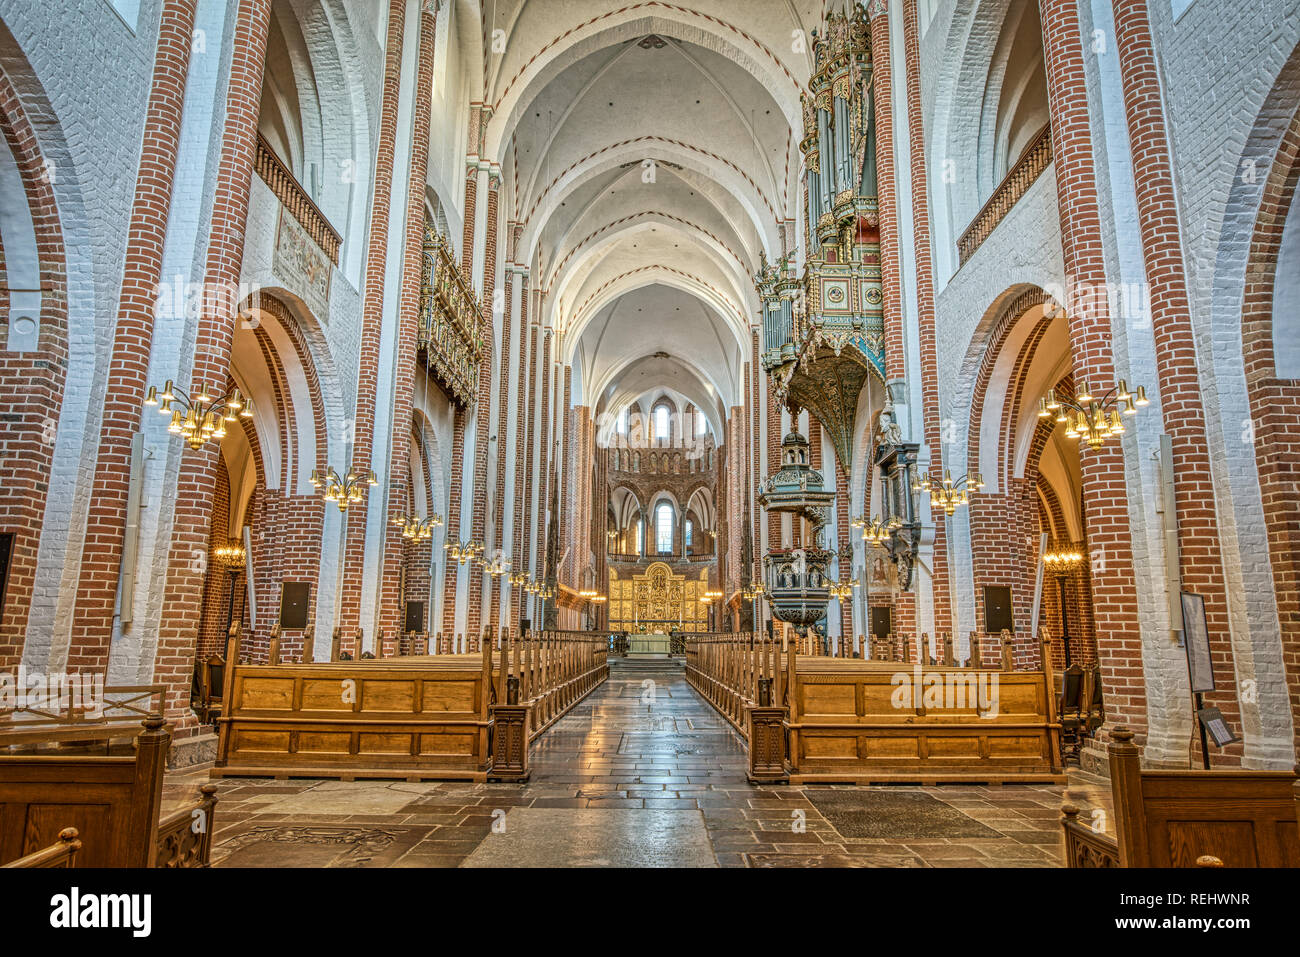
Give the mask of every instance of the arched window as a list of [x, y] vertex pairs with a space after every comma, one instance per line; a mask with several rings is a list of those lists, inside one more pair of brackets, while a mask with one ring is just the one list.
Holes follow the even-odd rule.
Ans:
[[693, 522], [691, 519], [687, 519], [684, 526], [685, 545], [688, 550], [693, 546]]
[[695, 431], [697, 436], [705, 433], [707, 425], [706, 419], [703, 413], [697, 411], [695, 414], [696, 423], [696, 427]]
[[669, 410], [666, 404], [662, 404], [653, 409], [652, 428], [652, 440], [664, 441], [671, 438], [669, 419]]
[[619, 412], [616, 428], [619, 434], [626, 435], [628, 430], [628, 411], [626, 407]]
[[644, 554], [644, 521], [640, 520], [636, 523], [635, 530], [635, 553], [639, 556]]
[[662, 502], [656, 507], [655, 516], [656, 542], [656, 549], [659, 554], [671, 554], [673, 541], [673, 507], [667, 502]]

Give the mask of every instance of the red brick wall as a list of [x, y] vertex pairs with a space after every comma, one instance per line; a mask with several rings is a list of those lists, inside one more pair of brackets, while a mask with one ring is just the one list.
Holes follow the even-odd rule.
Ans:
[[[67, 289], [62, 231], [51, 179], [34, 130], [7, 75], [0, 70], [0, 127], [22, 177], [34, 230], [43, 290], [38, 348], [30, 353], [0, 353], [0, 462], [4, 463], [5, 481], [0, 484], [0, 530], [14, 535], [0, 627], [0, 668], [14, 668], [20, 661], [25, 637], [57, 425], [49, 412], [60, 407], [67, 366]], [[70, 670], [104, 668], [109, 637], [105, 634], [89, 656], [75, 652], [68, 657]], [[8, 283], [0, 291], [0, 308], [8, 313]]]
[[[256, 137], [271, 0], [240, 0], [234, 33], [226, 98], [222, 148], [213, 200], [204, 276], [211, 289], [229, 289], [238, 286]], [[196, 566], [195, 557], [207, 548], [218, 451], [213, 442], [201, 449], [183, 451], [175, 497], [175, 507], [153, 680], [168, 685], [167, 716], [180, 736], [194, 729], [197, 721], [188, 706], [191, 675], [201, 613], [204, 575]], [[235, 317], [206, 302], [197, 332], [191, 392], [203, 389], [219, 390], [226, 381]]]
[[[1131, 539], [1122, 451], [1113, 442], [1099, 450], [1082, 453], [1082, 481], [1094, 564], [1103, 559], [1105, 571], [1094, 580], [1093, 599], [1099, 659], [1107, 692], [1107, 713], [1110, 725], [1126, 725], [1134, 730], [1139, 744], [1145, 741], [1147, 710]], [[1068, 290], [1103, 288], [1107, 280], [1090, 128], [1082, 31], [1077, 0], [1040, 0], [1063, 254]], [[1083, 296], [1078, 303], [1066, 301], [1075, 379], [1106, 385], [1115, 381], [1110, 315], [1103, 297]]]
[[[412, 140], [412, 160], [407, 182], [405, 229], [401, 285], [399, 290], [395, 372], [388, 462], [391, 475], [379, 479], [389, 485], [377, 632], [366, 647], [378, 654], [380, 640], [395, 640], [403, 624], [401, 577], [404, 541], [395, 521], [412, 510], [402, 472], [409, 472], [409, 465], [419, 309], [431, 112], [436, 23], [428, 7], [421, 7], [417, 77]], [[349, 527], [364, 535], [367, 501], [352, 506], [359, 512], [349, 520]]]
[[[939, 399], [934, 287], [928, 205], [928, 180], [920, 82], [919, 41], [916, 0], [904, 0], [905, 71], [908, 101], [914, 247], [915, 251], [921, 386], [925, 443], [929, 450], [931, 474], [941, 475], [943, 466], [941, 415]], [[943, 517], [936, 517], [933, 553], [933, 595], [935, 628], [939, 633], [953, 629], [948, 562], [946, 524]]]
[[[481, 306], [484, 337], [488, 347], [480, 364], [476, 416], [471, 537], [484, 544], [488, 555], [494, 543], [486, 541], [486, 518], [488, 481], [487, 470], [492, 429], [490, 412], [493, 375], [492, 359], [495, 319], [493, 305], [496, 287], [498, 227], [500, 191], [499, 173], [490, 174], [487, 200], [485, 250]], [[469, 570], [467, 634], [479, 635], [483, 622], [482, 611], [484, 576], [482, 566], [470, 563]], [[503, 340], [503, 352], [508, 356], [508, 338]]]
[[[380, 107], [374, 178], [372, 182], [370, 218], [362, 293], [362, 319], [353, 443], [353, 463], [357, 469], [369, 469], [373, 458], [375, 410], [382, 336], [389, 225], [392, 199], [392, 190], [406, 5], [405, 0], [389, 0], [383, 84]], [[361, 518], [348, 521], [345, 540], [338, 620], [339, 626], [349, 631], [359, 626], [365, 553], [365, 512], [364, 508], [354, 514]]]
[[1264, 190], [1248, 261], [1242, 316], [1243, 357], [1255, 437], [1255, 451], [1281, 635], [1285, 676], [1291, 703], [1297, 748], [1300, 752], [1300, 464], [1300, 380], [1278, 378], [1273, 349], [1274, 292], [1277, 262], [1285, 221], [1295, 199], [1300, 170], [1300, 114], [1296, 115], [1282, 140]]
[[155, 290], [161, 278], [162, 259], [181, 125], [181, 117], [195, 14], [193, 0], [167, 0], [163, 7], [130, 223], [128, 227], [123, 276], [95, 467], [72, 627], [71, 659], [95, 668], [105, 667], [112, 630], [125, 527], [132, 438], [140, 421], [152, 338]]
[[[1179, 226], [1179, 212], [1169, 152], [1160, 82], [1146, 3], [1115, 4], [1116, 40], [1130, 137], [1138, 215], [1150, 295], [1156, 363], [1164, 425], [1172, 443], [1175, 502], [1183, 589], [1202, 594], [1217, 690], [1205, 695], [1206, 704], [1219, 707], [1230, 727], [1241, 727], [1240, 706], [1237, 698], [1228, 610], [1208, 441]], [[1224, 747], [1220, 757], [1240, 761], [1241, 743]]]
[[873, 94], [876, 121], [875, 140], [877, 155], [877, 177], [885, 342], [886, 375], [889, 381], [903, 380], [906, 375], [905, 352], [905, 333], [902, 323], [897, 201], [894, 173], [891, 56], [887, 4], [872, 4], [870, 31], [873, 68]]

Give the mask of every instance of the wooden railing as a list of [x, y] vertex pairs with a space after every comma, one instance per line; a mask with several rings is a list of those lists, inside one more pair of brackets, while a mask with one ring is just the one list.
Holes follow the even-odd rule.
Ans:
[[1116, 868], [1120, 866], [1118, 849], [1115, 838], [1078, 821], [1079, 808], [1068, 804], [1062, 807], [1062, 821], [1064, 833], [1065, 867], [1070, 868]]
[[259, 132], [254, 168], [284, 207], [302, 226], [315, 243], [322, 249], [334, 264], [338, 266], [341, 238], [303, 188], [291, 171], [286, 167]]
[[69, 694], [61, 701], [49, 703], [26, 703], [19, 707], [5, 710], [0, 716], [0, 747], [8, 745], [38, 746], [49, 742], [88, 741], [102, 741], [120, 737], [134, 737], [139, 732], [140, 722], [149, 716], [162, 714], [166, 688], [162, 685], [138, 685], [134, 686], [110, 686], [99, 689], [102, 699], [97, 713], [90, 713], [86, 703]]
[[52, 845], [0, 866], [6, 868], [64, 869], [75, 867], [75, 855], [81, 850], [83, 845], [77, 829], [73, 827], [67, 827], [60, 832], [58, 842]]
[[991, 196], [958, 240], [959, 264], [964, 265], [1053, 160], [1050, 123], [1040, 132], [1023, 152]]
[[[843, 639], [831, 657], [846, 658], [866, 658], [881, 661], [970, 668], [993, 667], [1007, 671], [1014, 670], [1014, 637], [1005, 629], [997, 635], [969, 632], [964, 650], [959, 644], [957, 638], [948, 632], [940, 633], [933, 642], [928, 634], [888, 634], [884, 636], [856, 636]], [[819, 644], [803, 639], [798, 650], [801, 655], [819, 655]]]

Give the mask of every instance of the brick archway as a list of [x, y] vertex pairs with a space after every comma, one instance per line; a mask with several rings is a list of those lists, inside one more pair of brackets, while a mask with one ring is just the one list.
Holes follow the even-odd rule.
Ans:
[[1300, 471], [1296, 471], [1300, 450], [1300, 379], [1279, 378], [1275, 362], [1273, 323], [1278, 260], [1287, 217], [1296, 200], [1297, 184], [1300, 179], [1300, 111], [1295, 113], [1280, 143], [1262, 195], [1250, 248], [1242, 306], [1242, 352], [1254, 438], [1254, 446], [1282, 644], [1284, 670], [1298, 748], [1300, 744]]
[[[22, 656], [36, 575], [39, 551], [68, 361], [66, 252], [52, 176], [34, 128], [9, 77], [0, 70], [0, 132], [18, 170], [34, 237], [40, 295], [36, 342], [30, 350], [0, 352], [0, 462], [7, 464], [8, 477], [0, 490], [0, 530], [7, 553], [7, 581], [0, 583], [0, 669], [15, 666]], [[17, 239], [0, 235], [0, 268], [5, 270], [6, 281], [0, 288], [0, 313], [11, 314], [11, 322], [19, 318], [11, 295], [6, 253], [14, 260], [19, 249], [5, 250], [4, 243]], [[69, 667], [103, 666], [103, 661], [69, 660]]]

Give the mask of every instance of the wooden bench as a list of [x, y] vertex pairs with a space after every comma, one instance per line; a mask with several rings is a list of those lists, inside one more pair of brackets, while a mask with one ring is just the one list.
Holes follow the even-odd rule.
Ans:
[[1108, 751], [1114, 807], [1115, 837], [1080, 821], [1078, 807], [1066, 804], [1062, 818], [1066, 866], [1073, 868], [1104, 867], [1149, 867], [1178, 868], [1203, 866], [1300, 868], [1300, 781], [1296, 773], [1247, 770], [1191, 771], [1143, 770], [1131, 729], [1115, 728]]
[[[527, 744], [562, 716], [607, 676], [607, 637], [581, 633], [544, 632], [517, 638], [504, 634], [496, 641], [489, 633], [469, 644], [481, 649], [475, 653], [379, 658], [364, 653], [359, 659], [304, 664], [242, 663], [227, 668], [226, 712], [219, 720], [218, 757], [211, 776], [374, 778], [487, 781], [489, 777], [522, 780], [527, 776]], [[237, 635], [228, 646], [227, 661], [240, 661]]]
[[77, 755], [0, 755], [0, 862], [14, 861], [52, 844], [66, 828], [76, 828], [85, 843], [75, 862], [82, 867], [187, 867], [207, 865], [216, 799], [214, 786], [206, 785], [199, 805], [182, 809], [159, 821], [165, 761], [171, 738], [160, 716], [150, 716], [136, 739], [134, 756]]
[[[686, 677], [746, 739], [750, 753], [750, 779], [755, 782], [824, 783], [896, 783], [989, 782], [1064, 783], [1050, 666], [1044, 671], [1002, 671], [912, 663], [797, 655], [794, 642], [784, 648], [756, 634], [699, 635], [687, 648]], [[996, 686], [996, 707], [982, 709], [981, 687], [990, 698]], [[930, 659], [918, 643], [917, 658]]]

